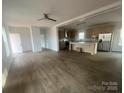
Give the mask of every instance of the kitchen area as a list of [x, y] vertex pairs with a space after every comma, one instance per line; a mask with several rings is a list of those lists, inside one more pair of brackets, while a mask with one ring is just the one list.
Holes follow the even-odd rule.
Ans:
[[58, 28], [59, 44], [59, 50], [74, 51], [82, 53], [88, 53], [92, 55], [98, 54], [96, 53], [99, 52], [121, 52], [121, 45], [119, 44], [121, 41], [121, 37], [120, 39], [121, 33], [121, 14], [121, 10], [117, 9], [116, 10], [110, 11], [106, 13], [101, 14], [96, 16], [91, 16], [88, 18], [82, 21], [83, 20], [79, 20], [69, 24], [62, 26]]
[[79, 52], [83, 52], [90, 53], [92, 55], [96, 54], [98, 50], [99, 51], [103, 51], [110, 52], [111, 50], [112, 33], [112, 31], [113, 25], [107, 24], [107, 23], [105, 24], [101, 24], [93, 26], [89, 28], [84, 32], [79, 32], [74, 29], [61, 28], [59, 31], [59, 40], [60, 50], [67, 50], [71, 51], [73, 50]]

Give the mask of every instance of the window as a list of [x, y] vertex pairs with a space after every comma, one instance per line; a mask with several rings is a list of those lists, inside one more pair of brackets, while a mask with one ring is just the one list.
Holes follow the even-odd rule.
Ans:
[[7, 35], [5, 31], [5, 28], [3, 26], [2, 30], [3, 42], [5, 46], [6, 52], [6, 56], [9, 56], [10, 55], [10, 51], [7, 38]]
[[121, 28], [120, 35], [119, 42], [119, 46], [122, 46], [122, 30]]
[[80, 32], [79, 35], [79, 40], [84, 39], [84, 32]]

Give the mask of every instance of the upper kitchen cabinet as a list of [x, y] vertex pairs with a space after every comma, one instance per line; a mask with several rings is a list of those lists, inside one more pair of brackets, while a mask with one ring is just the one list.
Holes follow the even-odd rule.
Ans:
[[73, 31], [68, 31], [67, 34], [68, 38], [72, 39], [71, 40], [75, 39], [76, 33], [76, 31], [72, 30]]

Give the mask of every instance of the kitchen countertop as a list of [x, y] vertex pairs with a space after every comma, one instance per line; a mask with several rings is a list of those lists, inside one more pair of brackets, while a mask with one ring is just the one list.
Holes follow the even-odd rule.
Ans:
[[70, 42], [70, 44], [96, 44], [98, 42]]

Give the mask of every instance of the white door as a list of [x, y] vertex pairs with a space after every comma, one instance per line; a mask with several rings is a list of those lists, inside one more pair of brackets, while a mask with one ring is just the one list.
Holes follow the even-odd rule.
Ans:
[[20, 34], [16, 33], [12, 34], [10, 34], [10, 39], [12, 50], [12, 51], [14, 54], [17, 53], [22, 53], [22, 48], [21, 41]]

